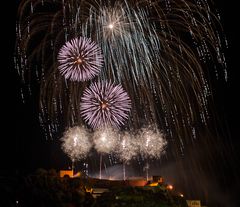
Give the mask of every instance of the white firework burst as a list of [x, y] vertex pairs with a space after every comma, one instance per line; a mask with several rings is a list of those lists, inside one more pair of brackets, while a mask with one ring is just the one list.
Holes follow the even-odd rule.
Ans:
[[164, 139], [164, 134], [160, 132], [156, 129], [151, 129], [151, 127], [146, 127], [148, 128], [142, 128], [139, 133], [138, 135], [138, 139], [139, 151], [142, 156], [148, 158], [146, 157], [155, 158], [159, 158], [165, 153], [166, 145], [167, 147], [167, 142], [165, 138]]
[[123, 162], [127, 162], [134, 158], [137, 155], [138, 151], [138, 147], [136, 138], [131, 134], [126, 132], [120, 138], [118, 147], [117, 152], [117, 153], [119, 157]]
[[89, 140], [89, 134], [85, 128], [86, 127], [80, 126], [82, 127], [76, 126], [72, 128], [70, 128], [66, 131], [64, 133], [63, 137], [61, 138], [62, 144], [62, 148], [65, 153], [70, 157], [72, 161], [74, 161], [85, 158], [90, 150], [92, 146]]
[[110, 127], [103, 127], [105, 128], [101, 128], [95, 131], [93, 137], [93, 141], [95, 149], [100, 153], [110, 153], [114, 151], [117, 145], [118, 137], [118, 135], [117, 131]]

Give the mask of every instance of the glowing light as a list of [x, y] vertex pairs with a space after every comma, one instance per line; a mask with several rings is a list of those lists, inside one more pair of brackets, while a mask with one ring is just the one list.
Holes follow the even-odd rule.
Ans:
[[159, 158], [165, 153], [166, 145], [167, 147], [167, 142], [165, 138], [163, 133], [159, 132], [156, 128], [154, 130], [154, 128], [150, 126], [148, 127], [140, 129], [138, 135], [139, 148], [140, 154], [145, 157]]
[[83, 118], [92, 128], [96, 128], [103, 127], [109, 125], [118, 128], [125, 123], [124, 122], [128, 117], [128, 113], [131, 107], [131, 103], [128, 95], [123, 89], [121, 85], [115, 85], [110, 82], [101, 83], [100, 82], [96, 83], [92, 83], [89, 88], [85, 89], [81, 101], [80, 111]]
[[172, 185], [168, 185], [165, 187], [169, 190], [173, 190], [173, 186]]
[[64, 133], [63, 137], [61, 138], [62, 144], [62, 148], [65, 153], [70, 157], [72, 161], [75, 161], [86, 157], [88, 153], [92, 146], [89, 140], [89, 134], [85, 128], [83, 126], [81, 127], [75, 126], [77, 127], [70, 128], [66, 131]]
[[113, 29], [114, 27], [114, 25], [113, 24], [109, 24], [108, 27], [108, 28]]
[[79, 37], [65, 43], [65, 44], [60, 50], [58, 56], [59, 65], [58, 67], [60, 71], [61, 74], [67, 79], [69, 79], [73, 81], [85, 81], [91, 79], [99, 73], [101, 68], [103, 64], [103, 57], [100, 48], [97, 46], [98, 45], [89, 39], [84, 37]]
[[104, 127], [106, 128], [101, 128], [96, 130], [94, 133], [93, 138], [94, 148], [100, 153], [109, 153], [114, 151], [117, 145], [118, 135], [117, 131], [110, 127]]

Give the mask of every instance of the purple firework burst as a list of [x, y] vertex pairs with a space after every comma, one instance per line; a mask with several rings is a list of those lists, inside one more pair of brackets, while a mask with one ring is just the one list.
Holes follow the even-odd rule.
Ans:
[[124, 90], [121, 85], [115, 85], [110, 82], [100, 83], [101, 82], [96, 82], [91, 84], [89, 88], [85, 89], [85, 90], [81, 99], [81, 105], [80, 109], [83, 119], [93, 128], [98, 128], [109, 125], [118, 128], [125, 123], [124, 122], [128, 117], [128, 113], [131, 108], [131, 103], [130, 99], [128, 95]]
[[58, 56], [59, 65], [58, 67], [60, 71], [61, 74], [67, 79], [69, 79], [73, 81], [85, 81], [91, 79], [99, 73], [103, 64], [103, 56], [100, 47], [94, 42], [91, 39], [83, 37], [79, 37], [71, 40], [65, 43], [60, 50]]

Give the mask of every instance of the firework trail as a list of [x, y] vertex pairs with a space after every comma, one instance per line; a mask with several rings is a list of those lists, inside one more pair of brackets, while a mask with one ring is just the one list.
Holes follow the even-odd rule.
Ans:
[[101, 83], [100, 82], [96, 83], [93, 83], [85, 90], [81, 99], [81, 104], [80, 111], [83, 118], [92, 128], [96, 128], [108, 126], [112, 126], [118, 128], [124, 124], [124, 120], [128, 119], [128, 113], [131, 107], [131, 103], [128, 95], [123, 89], [121, 85], [115, 85], [110, 82]]
[[79, 37], [65, 43], [65, 44], [60, 50], [58, 55], [59, 69], [61, 74], [67, 79], [69, 79], [73, 81], [85, 81], [91, 79], [99, 73], [101, 68], [103, 65], [103, 57], [100, 48], [93, 42], [90, 39], [82, 37]]
[[88, 153], [90, 150], [92, 146], [89, 140], [89, 134], [85, 128], [86, 127], [81, 126], [81, 127], [76, 126], [71, 128], [70, 128], [64, 132], [64, 134], [62, 138], [61, 137], [62, 144], [62, 148], [65, 153], [71, 158], [72, 162], [82, 159], [87, 157]]
[[[132, 107], [130, 116], [125, 128], [136, 130], [147, 124], [156, 124], [165, 132], [167, 137], [175, 140], [177, 156], [182, 154], [185, 145], [193, 142], [202, 128], [207, 129], [210, 115], [209, 110], [211, 103], [211, 86], [208, 68], [220, 79], [227, 79], [226, 64], [223, 49], [227, 46], [217, 14], [213, 4], [204, 0], [189, 1], [185, 0], [168, 1], [148, 0], [132, 0], [114, 1], [102, 0], [98, 1], [92, 0], [60, 0], [52, 1], [38, 0], [33, 2], [29, 0], [20, 2], [17, 18], [16, 31], [17, 39], [15, 64], [23, 83], [23, 92], [31, 88], [32, 80], [37, 79], [40, 84], [40, 120], [47, 134], [53, 134], [61, 129], [61, 125], [70, 126], [84, 123], [80, 110], [81, 104], [81, 95], [90, 83], [78, 83], [65, 80], [59, 72], [58, 67], [58, 54], [64, 44], [79, 36], [90, 39], [100, 46], [104, 60], [104, 66], [94, 81], [112, 81], [117, 84], [121, 84], [130, 97]], [[99, 122], [93, 122], [93, 127]], [[220, 67], [224, 70], [216, 70]]]
[[138, 146], [137, 141], [133, 135], [134, 134], [126, 132], [120, 136], [120, 137], [117, 150], [116, 149], [116, 154], [117, 152], [118, 156], [123, 163], [123, 180], [126, 180], [126, 164], [135, 157], [137, 156], [138, 150]]
[[160, 159], [161, 157], [165, 152], [167, 144], [167, 142], [165, 138], [163, 133], [159, 132], [159, 131], [156, 127], [150, 126], [142, 128], [141, 129], [138, 133], [138, 144], [139, 154], [144, 158], [145, 162], [144, 171], [146, 171], [146, 178], [148, 181], [149, 177], [149, 167], [150, 169], [149, 159], [155, 158], [156, 159]]
[[118, 132], [114, 129], [108, 126], [106, 126], [96, 130], [93, 135], [93, 139], [94, 147], [100, 155], [99, 172], [99, 179], [103, 178], [102, 177], [102, 168], [103, 154], [114, 152], [118, 144]]

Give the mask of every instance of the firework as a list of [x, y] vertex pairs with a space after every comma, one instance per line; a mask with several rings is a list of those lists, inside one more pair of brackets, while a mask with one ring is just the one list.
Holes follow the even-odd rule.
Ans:
[[[66, 81], [59, 72], [58, 54], [63, 44], [79, 36], [89, 38], [100, 46], [104, 60], [104, 66], [94, 79], [100, 82], [109, 80], [121, 85], [127, 92], [131, 101], [131, 113], [123, 128], [137, 130], [147, 124], [156, 124], [159, 129], [163, 130], [169, 142], [168, 158], [177, 159], [178, 173], [185, 179], [178, 179], [186, 181], [188, 175], [196, 169], [197, 175], [202, 175], [203, 171], [211, 172], [216, 163], [212, 161], [217, 157], [223, 157], [225, 153], [218, 154], [219, 149], [215, 148], [226, 144], [220, 141], [221, 129], [216, 129], [216, 122], [218, 114], [215, 114], [211, 92], [213, 88], [210, 81], [214, 79], [214, 74], [218, 80], [227, 80], [227, 70], [224, 52], [227, 46], [227, 42], [224, 36], [216, 8], [212, 1], [202, 0], [98, 0], [57, 0], [51, 1], [41, 0], [29, 1], [20, 1], [16, 24], [16, 56], [14, 61], [17, 72], [22, 79], [22, 95], [26, 96], [32, 87], [36, 89], [35, 79], [40, 86], [40, 120], [47, 138], [62, 130], [62, 126], [71, 126], [84, 123], [82, 115], [79, 110], [81, 106], [80, 100], [88, 82], [80, 82]], [[152, 132], [150, 137], [142, 130], [143, 135], [139, 136], [139, 149], [143, 158], [161, 156], [155, 146], [160, 147], [162, 140]], [[194, 153], [201, 145], [206, 156], [212, 163], [201, 162], [199, 159], [191, 160], [191, 172], [187, 171], [182, 159], [189, 151], [184, 150], [189, 146]], [[187, 185], [192, 187], [192, 183], [183, 182]], [[215, 145], [214, 150], [211, 149], [210, 145]], [[189, 156], [185, 160], [194, 159]], [[202, 187], [204, 193], [207, 186]], [[149, 143], [153, 146], [149, 150]], [[102, 149], [96, 144], [97, 149]], [[92, 119], [96, 120], [94, 115]]]
[[114, 129], [110, 127], [104, 127], [106, 128], [101, 128], [95, 131], [93, 137], [94, 148], [100, 153], [110, 153], [114, 151], [117, 145], [118, 135], [117, 131]]
[[120, 159], [123, 160], [124, 163], [129, 161], [137, 155], [138, 151], [138, 143], [137, 145], [138, 140], [132, 135], [131, 134], [126, 132], [120, 138], [118, 146], [117, 153], [118, 154]]
[[163, 133], [162, 133], [155, 129], [151, 129], [151, 127], [146, 127], [148, 128], [142, 128], [139, 133], [138, 137], [139, 143], [139, 151], [142, 156], [146, 158], [150, 157], [151, 158], [159, 158], [165, 153], [166, 145], [167, 147], [167, 142], [165, 138], [164, 137]]
[[[83, 112], [79, 114], [80, 99], [86, 85], [63, 81], [59, 73], [57, 59], [60, 48], [64, 43], [78, 36], [87, 37], [98, 44], [102, 51], [104, 59], [104, 67], [96, 78], [100, 81], [111, 80], [122, 85], [127, 92], [131, 100], [131, 115], [127, 123], [127, 128], [138, 129], [144, 124], [155, 123], [165, 131], [167, 136], [175, 140], [177, 150], [181, 155], [185, 144], [190, 143], [189, 140], [194, 140], [203, 128], [208, 129], [209, 119], [209, 108], [211, 104], [211, 85], [208, 74], [215, 74], [220, 79], [227, 78], [226, 64], [223, 51], [227, 45], [223, 34], [218, 15], [213, 4], [204, 0], [193, 1], [183, 0], [170, 1], [140, 0], [109, 1], [105, 0], [64, 0], [48, 1], [45, 5], [43, 0], [22, 2], [19, 6], [16, 29], [17, 39], [15, 65], [26, 86], [23, 91], [30, 89], [30, 77], [34, 76], [40, 83], [40, 120], [46, 130], [49, 134], [59, 131], [60, 122], [67, 126], [82, 122]], [[95, 127], [100, 124], [100, 119], [104, 118], [102, 111], [108, 116], [110, 111], [100, 109], [95, 111], [99, 116], [92, 116], [87, 112], [84, 119], [89, 125]], [[119, 126], [126, 117], [123, 113], [115, 120], [104, 117], [106, 122]], [[207, 71], [209, 65], [215, 65], [208, 69], [217, 71]], [[96, 108], [101, 108], [99, 102]]]
[[73, 81], [85, 81], [91, 79], [99, 73], [101, 68], [103, 64], [103, 57], [100, 48], [94, 42], [87, 38], [83, 37], [79, 37], [66, 42], [65, 44], [60, 50], [58, 55], [59, 67], [60, 73], [65, 76], [66, 79], [69, 79]]
[[116, 130], [108, 126], [106, 126], [99, 129], [98, 129], [94, 132], [93, 139], [94, 147], [100, 155], [99, 172], [99, 179], [103, 178], [102, 177], [102, 168], [103, 154], [106, 153], [110, 153], [114, 151], [115, 151], [116, 148], [118, 143], [118, 134]]
[[81, 127], [75, 126], [77, 127], [70, 128], [66, 131], [61, 139], [62, 143], [62, 148], [65, 153], [70, 157], [73, 162], [77, 160], [85, 158], [87, 155], [92, 146], [89, 140], [89, 135], [87, 131], [83, 126]]
[[123, 163], [123, 180], [126, 180], [126, 163], [132, 159], [137, 155], [138, 149], [137, 140], [129, 133], [125, 132], [120, 138], [119, 140], [118, 147], [116, 151], [121, 161], [122, 159]]
[[81, 99], [81, 105], [80, 109], [83, 119], [93, 128], [97, 128], [107, 126], [109, 125], [118, 128], [125, 123], [124, 122], [128, 117], [129, 112], [131, 107], [131, 103], [128, 94], [124, 90], [120, 84], [115, 85], [110, 82], [100, 83], [102, 82], [93, 83], [85, 90]]

